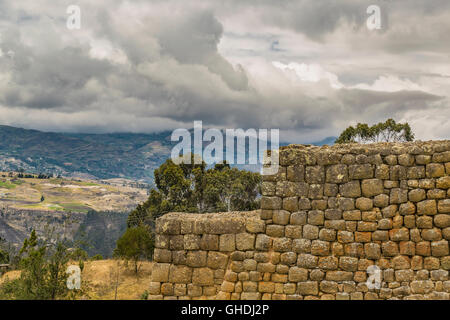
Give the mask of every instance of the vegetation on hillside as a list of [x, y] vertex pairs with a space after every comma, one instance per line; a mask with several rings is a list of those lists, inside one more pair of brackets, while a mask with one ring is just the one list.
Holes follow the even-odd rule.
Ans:
[[104, 257], [112, 257], [116, 244], [117, 239], [126, 231], [127, 225], [127, 214], [119, 212], [105, 212], [89, 211], [75, 234], [74, 239], [80, 243], [80, 247], [87, 252], [90, 257], [94, 256], [98, 254], [102, 255]]
[[336, 143], [363, 143], [386, 142], [400, 142], [413, 141], [414, 135], [408, 123], [396, 123], [394, 119], [389, 119], [384, 122], [381, 122], [372, 126], [364, 123], [358, 123], [356, 127], [350, 126], [343, 131], [335, 142]]
[[151, 258], [154, 245], [152, 235], [149, 231], [147, 226], [142, 225], [136, 227], [128, 228], [121, 238], [117, 242], [117, 247], [115, 250], [115, 256], [124, 258], [128, 261], [132, 262], [135, 273], [137, 276], [141, 265], [139, 261], [146, 260]]
[[73, 258], [71, 252], [63, 242], [59, 241], [55, 243], [45, 242], [38, 238], [34, 229], [28, 238], [24, 240], [22, 247], [17, 255], [10, 262], [14, 266], [21, 270], [20, 277], [12, 280], [3, 282], [0, 287], [0, 299], [37, 300], [51, 300], [67, 298], [76, 296], [76, 291], [69, 291], [66, 283], [69, 275], [66, 271], [69, 260]]

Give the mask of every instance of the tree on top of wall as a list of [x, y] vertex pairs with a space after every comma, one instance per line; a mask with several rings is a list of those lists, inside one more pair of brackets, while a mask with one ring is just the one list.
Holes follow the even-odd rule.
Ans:
[[339, 144], [348, 143], [364, 143], [387, 142], [399, 142], [414, 141], [414, 135], [408, 123], [396, 123], [394, 119], [389, 119], [385, 122], [381, 122], [369, 127], [369, 125], [364, 123], [359, 123], [354, 127], [350, 126], [343, 131], [335, 142]]

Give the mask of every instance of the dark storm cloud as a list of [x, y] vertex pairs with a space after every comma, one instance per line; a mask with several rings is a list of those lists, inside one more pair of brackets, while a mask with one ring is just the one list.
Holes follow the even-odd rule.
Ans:
[[[38, 7], [31, 1], [0, 1], [0, 123], [60, 131], [126, 131], [145, 132], [191, 126], [194, 120], [203, 120], [205, 126], [255, 128], [281, 128], [297, 139], [319, 139], [336, 133], [353, 121], [372, 121], [394, 116], [399, 120], [415, 119], [414, 112], [447, 108], [445, 90], [449, 85], [442, 51], [449, 43], [437, 43], [436, 36], [448, 37], [442, 26], [449, 24], [441, 16], [449, 6], [445, 1], [414, 2], [414, 7], [402, 8], [401, 3], [382, 2], [384, 8], [389, 8], [389, 28], [375, 35], [368, 35], [365, 25], [367, 1], [285, 1], [229, 2], [227, 6], [218, 1], [101, 1], [94, 3], [81, 0], [82, 24], [81, 30], [68, 30], [65, 25], [67, 4], [44, 1]], [[286, 64], [290, 62], [312, 64], [295, 70], [290, 67], [282, 70], [271, 63], [278, 59]], [[425, 22], [421, 29], [409, 24], [420, 16]], [[407, 50], [421, 52], [405, 57], [397, 53]], [[435, 18], [435, 36], [430, 36], [431, 18]], [[423, 70], [410, 70], [422, 63], [427, 66], [426, 75]], [[221, 43], [232, 43], [226, 47], [227, 55], [220, 50]], [[401, 27], [396, 19], [402, 18], [407, 24]], [[239, 52], [239, 59], [233, 60], [234, 52]], [[425, 47], [418, 42], [427, 38]], [[286, 42], [286, 34], [292, 42]], [[427, 84], [429, 78], [436, 79]]]

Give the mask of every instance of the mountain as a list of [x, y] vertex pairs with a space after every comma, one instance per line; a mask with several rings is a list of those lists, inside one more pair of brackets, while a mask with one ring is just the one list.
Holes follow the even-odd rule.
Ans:
[[118, 177], [151, 182], [153, 178], [153, 170], [158, 167], [170, 154], [171, 144], [169, 132], [150, 134], [117, 133], [105, 134], [74, 134], [43, 132], [36, 130], [30, 130], [6, 126], [0, 126], [0, 170], [9, 171], [17, 171], [22, 168], [25, 172], [38, 173], [51, 173], [69, 176], [78, 176], [86, 178], [97, 178], [106, 179]]
[[[21, 169], [30, 173], [50, 173], [71, 177], [78, 177], [92, 179], [100, 179], [123, 178], [143, 181], [151, 184], [153, 180], [153, 171], [161, 165], [170, 155], [172, 147], [179, 142], [171, 142], [171, 131], [149, 134], [123, 133], [94, 134], [76, 133], [61, 133], [45, 132], [0, 125], [0, 171], [17, 171]], [[323, 140], [311, 144], [319, 145], [333, 144], [335, 137], [329, 137]], [[252, 169], [244, 165], [238, 167]], [[280, 141], [280, 145], [287, 144]], [[248, 144], [245, 152], [248, 153]]]

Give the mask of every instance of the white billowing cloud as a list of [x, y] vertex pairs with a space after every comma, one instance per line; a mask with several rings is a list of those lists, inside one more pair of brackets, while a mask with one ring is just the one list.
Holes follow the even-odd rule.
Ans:
[[[436, 110], [447, 111], [450, 89], [448, 55], [448, 19], [444, 19], [450, 7], [445, 1], [437, 0], [441, 6], [439, 11], [429, 4], [413, 0], [404, 8], [396, 4], [386, 5], [389, 22], [381, 32], [369, 32], [365, 27], [366, 1], [352, 0], [340, 5], [334, 1], [261, 1], [257, 3], [234, 1], [224, 4], [220, 1], [202, 0], [188, 2], [179, 0], [129, 1], [122, 0], [78, 1], [82, 15], [81, 30], [66, 29], [66, 7], [72, 3], [24, 0], [0, 3], [0, 123], [44, 130], [101, 132], [121, 131], [147, 132], [193, 126], [193, 120], [202, 120], [205, 127], [232, 128], [280, 128], [283, 137], [292, 142], [312, 142], [336, 134], [351, 123], [384, 121], [388, 117], [411, 122], [420, 137], [446, 138], [450, 136], [450, 127], [436, 117]], [[420, 18], [421, 28], [413, 21]]]
[[327, 80], [332, 88], [339, 89], [344, 86], [339, 82], [338, 78], [335, 74], [325, 71], [320, 65], [316, 64], [310, 64], [310, 65], [303, 63], [299, 64], [299, 63], [292, 62], [288, 64], [284, 64], [277, 61], [273, 61], [272, 64], [276, 67], [282, 70], [295, 82], [299, 80], [309, 82], [318, 82], [321, 80]]
[[408, 79], [401, 79], [395, 76], [391, 75], [381, 76], [372, 83], [374, 84], [366, 84], [364, 83], [352, 86], [352, 88], [367, 90], [371, 90], [385, 92], [393, 92], [405, 90], [410, 91], [429, 91], [423, 87], [416, 83], [415, 83]]

